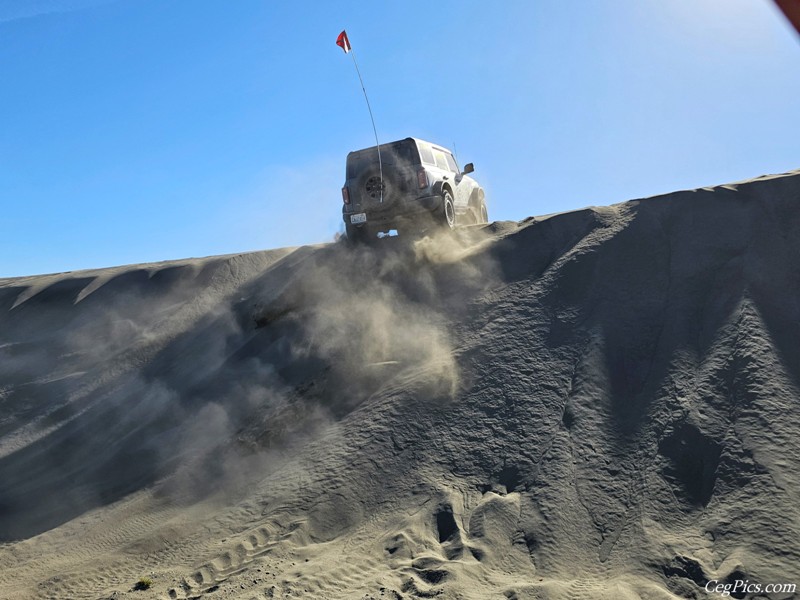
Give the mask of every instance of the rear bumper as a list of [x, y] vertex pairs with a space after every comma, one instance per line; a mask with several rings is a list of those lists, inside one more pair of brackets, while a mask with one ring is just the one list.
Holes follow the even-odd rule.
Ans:
[[343, 205], [342, 216], [345, 224], [350, 224], [350, 214], [367, 213], [367, 223], [382, 225], [389, 224], [424, 213], [433, 211], [441, 205], [441, 196], [432, 195], [406, 199], [393, 203], [387, 207], [376, 205], [365, 207], [359, 204]]

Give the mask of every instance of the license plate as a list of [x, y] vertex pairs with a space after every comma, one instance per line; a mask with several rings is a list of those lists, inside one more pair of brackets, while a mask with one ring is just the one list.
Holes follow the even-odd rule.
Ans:
[[350, 216], [351, 224], [365, 223], [367, 220], [366, 213], [359, 213], [357, 214], [353, 214]]

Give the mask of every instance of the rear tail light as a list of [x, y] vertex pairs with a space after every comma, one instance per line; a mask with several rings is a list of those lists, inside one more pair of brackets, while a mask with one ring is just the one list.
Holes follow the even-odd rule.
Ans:
[[426, 170], [422, 169], [417, 172], [418, 180], [418, 185], [420, 189], [428, 188], [428, 180]]
[[345, 204], [349, 205], [350, 203], [349, 191], [347, 187], [346, 186], [342, 188], [342, 197], [344, 204]]

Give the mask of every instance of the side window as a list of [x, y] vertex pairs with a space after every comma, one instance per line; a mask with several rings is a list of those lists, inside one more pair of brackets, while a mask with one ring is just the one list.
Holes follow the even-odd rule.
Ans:
[[444, 170], [449, 170], [445, 156], [443, 152], [435, 148], [433, 151], [436, 164], [437, 167]]
[[450, 170], [455, 173], [459, 173], [460, 172], [458, 168], [457, 164], [453, 156], [449, 153], [449, 152], [444, 155], [446, 159]]
[[431, 149], [428, 145], [423, 143], [419, 143], [420, 156], [423, 163], [431, 165], [435, 164], [433, 156]]

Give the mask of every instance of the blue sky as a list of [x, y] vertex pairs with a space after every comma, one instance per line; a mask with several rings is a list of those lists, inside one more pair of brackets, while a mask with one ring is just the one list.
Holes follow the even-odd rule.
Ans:
[[341, 188], [347, 151], [373, 144], [372, 129], [352, 62], [334, 43], [339, 32], [346, 27], [361, 68], [382, 142], [413, 135], [456, 147], [460, 162], [475, 162], [475, 177], [486, 187], [491, 219], [514, 219], [800, 169], [800, 40], [770, 0], [510, 0], [502, 3], [461, 0], [422, 1], [120, 0], [0, 0], [0, 277], [15, 276], [236, 252], [329, 241], [340, 228]]

